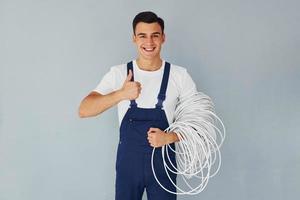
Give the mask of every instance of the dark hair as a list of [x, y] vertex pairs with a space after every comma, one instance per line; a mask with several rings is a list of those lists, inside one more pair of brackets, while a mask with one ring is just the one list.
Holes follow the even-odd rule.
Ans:
[[159, 17], [154, 13], [150, 11], [144, 11], [146, 12], [141, 12], [137, 14], [133, 20], [132, 24], [133, 28], [133, 31], [135, 35], [135, 30], [136, 26], [139, 22], [152, 23], [157, 22], [160, 26], [163, 34], [164, 32], [164, 23], [163, 19]]

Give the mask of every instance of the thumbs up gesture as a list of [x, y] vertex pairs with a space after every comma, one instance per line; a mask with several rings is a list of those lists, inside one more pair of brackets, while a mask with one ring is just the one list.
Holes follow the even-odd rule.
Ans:
[[127, 99], [132, 100], [138, 98], [138, 97], [140, 93], [142, 88], [140, 83], [136, 81], [131, 81], [132, 76], [132, 72], [133, 71], [129, 70], [129, 73], [125, 80], [121, 89], [121, 91], [123, 94], [124, 99]]

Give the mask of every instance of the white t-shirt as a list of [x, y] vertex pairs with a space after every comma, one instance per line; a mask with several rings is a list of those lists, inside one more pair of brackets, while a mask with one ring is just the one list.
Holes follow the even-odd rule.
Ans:
[[[180, 66], [175, 65], [170, 63], [171, 64], [169, 77], [167, 89], [166, 94], [166, 98], [163, 103], [163, 108], [165, 111], [169, 125], [174, 121], [174, 113], [177, 101], [181, 98], [197, 91], [196, 85], [191, 77], [185, 68]], [[140, 82], [142, 90], [138, 98], [136, 99], [137, 107], [144, 108], [155, 108], [161, 84], [164, 71], [165, 61], [164, 59], [161, 66], [158, 70], [154, 71], [146, 71], [139, 68], [135, 60], [133, 60], [133, 65], [134, 81]], [[97, 86], [93, 91], [100, 93], [104, 95], [120, 89], [121, 89], [125, 80], [127, 76], [127, 63], [119, 65], [112, 66], [108, 72], [104, 75], [102, 79]], [[119, 127], [123, 118], [130, 105], [130, 100], [123, 100], [118, 103], [118, 109]]]

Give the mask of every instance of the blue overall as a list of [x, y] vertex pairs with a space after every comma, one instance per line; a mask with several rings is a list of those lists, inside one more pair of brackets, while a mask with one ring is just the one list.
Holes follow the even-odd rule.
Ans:
[[[150, 127], [161, 129], [163, 131], [169, 126], [165, 112], [163, 109], [163, 102], [166, 96], [166, 91], [168, 83], [170, 68], [170, 63], [165, 62], [164, 72], [157, 103], [155, 108], [139, 108], [137, 105], [135, 100], [131, 100], [130, 105], [120, 125], [120, 137], [117, 151], [116, 166], [115, 200], [141, 200], [145, 188], [146, 188], [148, 200], [176, 200], [176, 195], [165, 191], [156, 181], [151, 168], [151, 158], [153, 147], [151, 147], [147, 137], [147, 133]], [[170, 181], [165, 171], [162, 158], [161, 147], [155, 149], [154, 160], [154, 169], [157, 177], [161, 184], [167, 189], [176, 193], [176, 188]], [[165, 156], [166, 164], [173, 170], [172, 164], [176, 167], [175, 153], [169, 149], [170, 162], [165, 152]], [[131, 61], [127, 65], [127, 75], [130, 68], [133, 74], [133, 66]], [[175, 184], [176, 184], [176, 174], [172, 173], [168, 173]], [[171, 146], [174, 150], [176, 145], [172, 142]], [[134, 81], [134, 75], [131, 80]]]

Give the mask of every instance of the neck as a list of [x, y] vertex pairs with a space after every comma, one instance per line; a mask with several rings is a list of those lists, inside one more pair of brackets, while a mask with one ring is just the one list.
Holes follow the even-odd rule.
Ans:
[[145, 59], [141, 57], [140, 57], [136, 59], [136, 62], [139, 68], [146, 71], [155, 71], [159, 69], [160, 69], [160, 68], [162, 64], [162, 59], [159, 57], [152, 59], [151, 60]]

